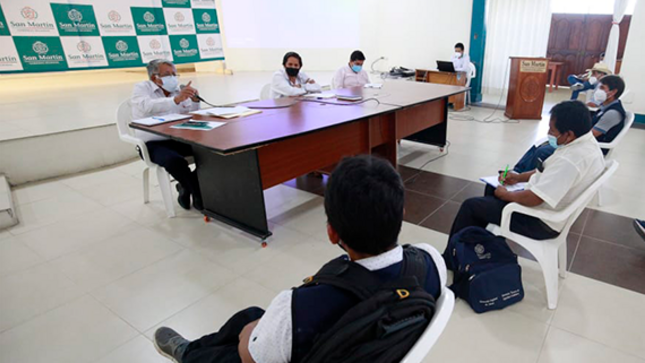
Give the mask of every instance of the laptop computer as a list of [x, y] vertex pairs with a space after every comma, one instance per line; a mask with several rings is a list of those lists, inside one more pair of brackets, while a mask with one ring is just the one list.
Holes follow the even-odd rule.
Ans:
[[437, 67], [439, 71], [446, 72], [450, 72], [454, 73], [457, 71], [455, 71], [453, 63], [450, 61], [437, 61]]

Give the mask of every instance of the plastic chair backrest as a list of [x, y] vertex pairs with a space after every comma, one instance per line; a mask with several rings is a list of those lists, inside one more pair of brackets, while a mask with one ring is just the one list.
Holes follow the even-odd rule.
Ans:
[[336, 89], [335, 78], [336, 77], [332, 77], [331, 81], [330, 82], [330, 88], [332, 89]]
[[[566, 227], [570, 227], [587, 205], [592, 199], [603, 184], [614, 174], [620, 164], [615, 160], [610, 160], [606, 162], [605, 169], [595, 182], [591, 185], [572, 203], [564, 210], [561, 213], [569, 214], [570, 216]], [[562, 231], [568, 231], [568, 228]], [[576, 213], [578, 209], [580, 213]]]
[[477, 74], [476, 66], [475, 66], [473, 62], [470, 62], [469, 65], [469, 79], [471, 79], [476, 78]]
[[441, 295], [437, 301], [435, 314], [427, 328], [412, 348], [401, 361], [401, 363], [421, 363], [423, 360], [441, 335], [447, 324], [453, 311], [455, 303], [455, 298], [452, 291], [444, 287], [442, 291]]
[[117, 111], [117, 128], [120, 136], [123, 135], [127, 135], [132, 136], [133, 134], [131, 128], [128, 126], [132, 119], [132, 111], [130, 101], [129, 99], [122, 102]]
[[260, 100], [266, 100], [271, 98], [271, 83], [268, 83], [263, 86], [260, 93]]
[[599, 143], [600, 147], [604, 149], [612, 149], [616, 147], [624, 137], [632, 126], [635, 120], [635, 113], [628, 111], [626, 115], [623, 128], [619, 134], [609, 143]]

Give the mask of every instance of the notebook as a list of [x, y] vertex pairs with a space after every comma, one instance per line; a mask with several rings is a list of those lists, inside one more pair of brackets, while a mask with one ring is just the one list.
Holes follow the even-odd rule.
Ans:
[[[500, 186], [499, 179], [498, 181], [499, 175], [492, 175], [494, 176], [484, 177], [480, 178], [480, 180], [494, 188], [496, 188]], [[516, 183], [518, 184], [510, 185], [504, 185], [508, 191], [512, 192], [525, 190], [526, 186], [529, 183]]]
[[190, 115], [172, 114], [160, 116], [155, 116], [142, 119], [134, 120], [131, 122], [147, 126], [151, 126], [178, 120], [187, 119], [191, 117]]

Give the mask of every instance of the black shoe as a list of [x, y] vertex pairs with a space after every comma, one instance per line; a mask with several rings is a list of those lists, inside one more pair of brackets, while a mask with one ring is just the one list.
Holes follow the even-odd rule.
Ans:
[[190, 210], [191, 206], [190, 201], [190, 194], [181, 184], [177, 183], [176, 188], [179, 194], [178, 199], [178, 204], [183, 208], [186, 210]]
[[167, 327], [161, 327], [156, 330], [154, 338], [154, 343], [155, 347], [160, 354], [177, 363], [182, 363], [182, 357], [187, 347], [190, 342], [184, 338], [182, 336], [172, 329]]
[[196, 210], [201, 211], [204, 209], [203, 204], [202, 198], [200, 197], [196, 197], [194, 194], [193, 196], [193, 206]]
[[641, 237], [645, 240], [645, 220], [641, 220], [635, 219], [633, 224], [636, 230]]

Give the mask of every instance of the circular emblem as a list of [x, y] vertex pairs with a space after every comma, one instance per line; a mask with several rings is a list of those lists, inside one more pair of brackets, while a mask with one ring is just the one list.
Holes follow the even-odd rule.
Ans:
[[480, 255], [484, 253], [485, 251], [485, 249], [483, 245], [479, 244], [477, 244], [474, 249], [477, 254]]
[[73, 9], [68, 12], [68, 17], [71, 21], [76, 22], [80, 22], [83, 18], [82, 13], [75, 9]]
[[113, 10], [108, 13], [108, 17], [110, 21], [115, 22], [115, 23], [120, 21], [121, 20], [121, 16], [120, 15], [117, 11]]
[[177, 22], [183, 22], [185, 19], [184, 15], [180, 12], [176, 12], [178, 13], [175, 13], [174, 18]]
[[118, 40], [116, 44], [116, 49], [121, 52], [124, 52], [128, 50], [128, 46], [127, 43], [121, 40]]
[[38, 13], [33, 9], [27, 6], [27, 7], [22, 8], [21, 13], [22, 17], [29, 20], [33, 20], [37, 18], [38, 18]]
[[161, 44], [158, 40], [154, 39], [152, 39], [149, 44], [150, 48], [153, 49], [159, 49], [161, 48]]
[[189, 47], [189, 41], [184, 38], [180, 40], [179, 44], [183, 49], [184, 47], [184, 49]]
[[36, 53], [41, 54], [46, 54], [49, 50], [48, 46], [45, 44], [39, 41], [36, 41], [32, 46], [32, 48]]
[[212, 37], [208, 37], [206, 40], [206, 44], [209, 46], [213, 46], [215, 45], [215, 41]]
[[201, 16], [202, 20], [206, 23], [209, 23], [211, 20], [211, 16], [207, 13], [203, 13], [202, 18]]
[[147, 11], [148, 12], [144, 13], [143, 18], [145, 21], [151, 23], [155, 21], [155, 17], [154, 16], [151, 12]]
[[84, 41], [80, 41], [77, 45], [77, 49], [82, 52], [86, 53], [90, 52], [92, 48], [90, 44]]

